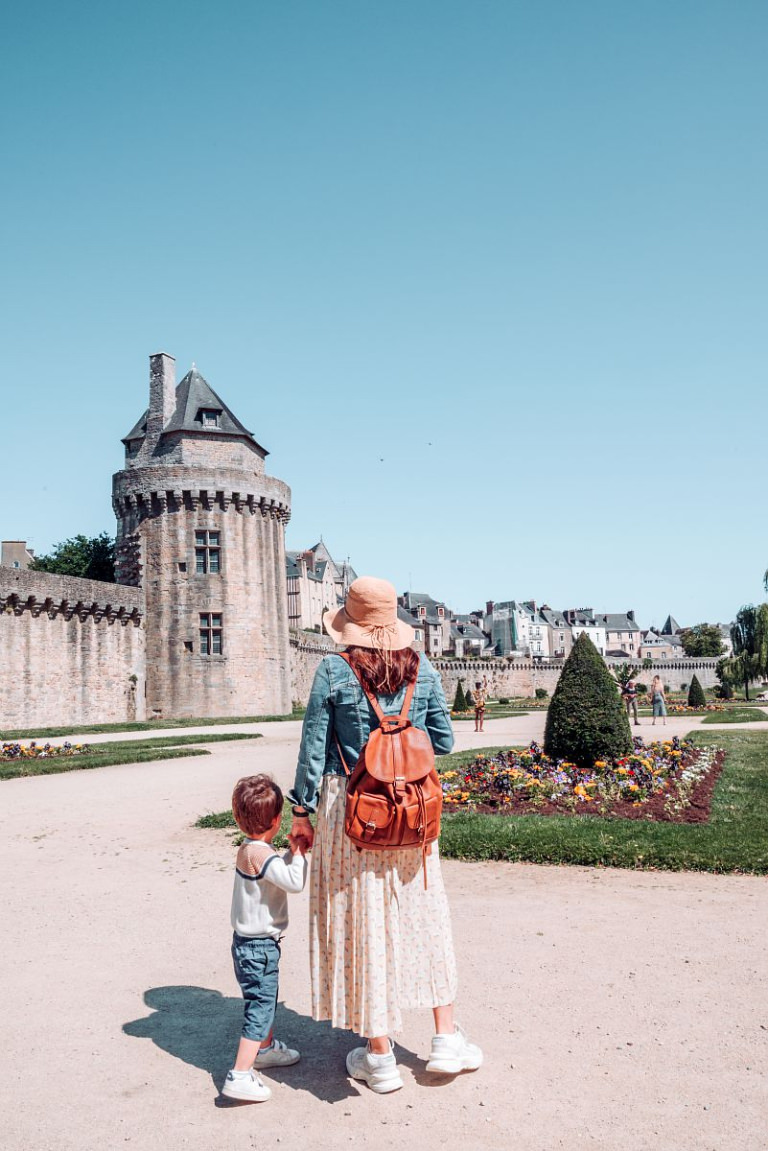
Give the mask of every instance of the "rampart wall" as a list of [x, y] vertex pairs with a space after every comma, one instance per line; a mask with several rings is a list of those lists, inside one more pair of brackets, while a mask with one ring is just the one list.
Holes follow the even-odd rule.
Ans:
[[[458, 681], [462, 679], [465, 690], [486, 675], [492, 697], [529, 698], [534, 696], [536, 688], [542, 688], [552, 695], [562, 670], [563, 661], [525, 661], [502, 658], [469, 660], [432, 660], [433, 665], [440, 673], [448, 704], [453, 702]], [[330, 651], [337, 650], [328, 637], [304, 638], [307, 633], [291, 634], [292, 688], [294, 701], [306, 703], [314, 674], [322, 657]], [[679, 661], [657, 662], [652, 669], [638, 671], [638, 680], [649, 685], [654, 674], [660, 674], [669, 689], [680, 690], [683, 684], [688, 685], [695, 673], [704, 688], [716, 686], [715, 659], [684, 659]], [[609, 661], [609, 667], [626, 667], [626, 661]], [[319, 641], [327, 641], [328, 647]]]
[[144, 719], [145, 695], [145, 640], [142, 592], [132, 587], [0, 566], [0, 670], [3, 676], [0, 697], [0, 730], [129, 721]]
[[[543, 688], [551, 695], [559, 679], [564, 661], [526, 661], [495, 658], [472, 660], [434, 660], [433, 664], [440, 673], [447, 699], [451, 703], [454, 697], [458, 680], [462, 678], [464, 689], [472, 688], [477, 680], [487, 676], [491, 697], [529, 698], [534, 696], [536, 688]], [[637, 674], [638, 681], [649, 686], [654, 675], [659, 674], [668, 688], [675, 691], [690, 683], [695, 673], [703, 687], [713, 687], [718, 681], [715, 673], [716, 659], [684, 659], [677, 661], [655, 661], [652, 669], [640, 669]], [[613, 669], [625, 668], [628, 661], [608, 661], [608, 666]]]

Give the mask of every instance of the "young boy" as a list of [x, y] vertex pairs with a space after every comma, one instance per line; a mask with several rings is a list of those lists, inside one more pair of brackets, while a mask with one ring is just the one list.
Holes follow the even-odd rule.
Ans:
[[281, 857], [270, 845], [280, 826], [283, 808], [283, 793], [269, 776], [262, 774], [241, 779], [233, 790], [232, 809], [237, 824], [247, 837], [238, 851], [231, 914], [233, 932], [232, 952], [235, 974], [244, 996], [244, 1024], [234, 1066], [227, 1074], [221, 1094], [232, 1099], [257, 1102], [268, 1100], [272, 1093], [257, 1074], [260, 1069], [292, 1065], [299, 1061], [301, 1055], [273, 1037], [273, 1023], [277, 1001], [280, 939], [288, 923], [287, 894], [303, 891], [307, 873], [307, 861], [304, 855], [289, 850]]

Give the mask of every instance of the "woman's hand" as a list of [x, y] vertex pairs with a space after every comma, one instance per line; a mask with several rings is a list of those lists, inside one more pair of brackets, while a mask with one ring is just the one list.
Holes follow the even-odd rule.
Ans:
[[314, 838], [314, 830], [308, 816], [294, 816], [288, 838], [292, 851], [304, 854], [312, 849]]

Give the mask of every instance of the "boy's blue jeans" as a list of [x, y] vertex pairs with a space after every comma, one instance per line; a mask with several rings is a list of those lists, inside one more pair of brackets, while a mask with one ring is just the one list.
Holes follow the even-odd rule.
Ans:
[[272, 1029], [278, 996], [280, 948], [279, 941], [271, 937], [244, 937], [233, 933], [232, 952], [235, 974], [244, 998], [244, 1021], [242, 1031], [242, 1038], [260, 1041], [266, 1039]]

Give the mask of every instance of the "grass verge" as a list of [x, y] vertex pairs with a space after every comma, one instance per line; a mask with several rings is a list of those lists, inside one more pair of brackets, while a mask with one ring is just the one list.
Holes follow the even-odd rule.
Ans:
[[768, 714], [756, 707], [734, 707], [719, 713], [715, 712], [709, 713], [703, 719], [703, 724], [719, 724], [761, 722], [768, 720]]
[[[497, 860], [635, 868], [766, 874], [768, 870], [768, 736], [757, 732], [697, 732], [691, 737], [701, 746], [724, 747], [728, 756], [714, 793], [709, 824], [658, 823], [584, 816], [502, 816], [462, 813], [444, 814], [441, 841], [442, 857], [464, 860]], [[440, 770], [460, 768], [478, 753], [493, 754], [500, 748], [484, 748], [441, 757]], [[202, 816], [195, 826], [237, 829], [230, 811]], [[290, 823], [290, 809], [285, 805], [280, 845], [285, 845], [284, 834]]]
[[209, 755], [209, 751], [196, 745], [237, 740], [245, 740], [261, 738], [257, 733], [221, 733], [210, 735], [193, 735], [161, 738], [152, 740], [118, 741], [106, 744], [93, 745], [89, 751], [81, 755], [46, 758], [31, 758], [0, 761], [0, 781], [23, 777], [53, 774], [123, 764], [142, 763], [191, 756]]
[[289, 715], [264, 715], [233, 717], [202, 717], [158, 720], [141, 722], [79, 726], [21, 729], [0, 731], [0, 741], [29, 740], [39, 740], [53, 737], [77, 735], [124, 733], [144, 731], [148, 732], [188, 727], [205, 727], [271, 722], [279, 722], [303, 719], [305, 708], [295, 708]]

